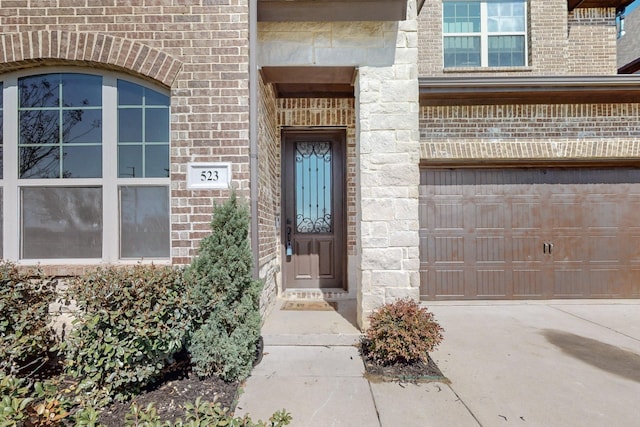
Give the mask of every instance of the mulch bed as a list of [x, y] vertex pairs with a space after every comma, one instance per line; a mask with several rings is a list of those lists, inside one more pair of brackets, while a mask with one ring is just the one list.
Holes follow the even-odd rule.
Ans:
[[166, 382], [159, 384], [157, 388], [142, 393], [130, 402], [113, 404], [108, 407], [100, 414], [99, 421], [102, 425], [109, 427], [120, 427], [124, 425], [124, 421], [132, 402], [145, 409], [149, 403], [153, 403], [161, 420], [169, 420], [173, 421], [179, 418], [185, 419], [184, 405], [188, 403], [193, 404], [199, 396], [203, 402], [219, 402], [223, 407], [234, 408], [238, 392], [238, 382], [228, 383], [217, 378], [200, 379], [193, 374], [187, 377]]
[[449, 381], [443, 374], [433, 360], [428, 355], [428, 363], [420, 362], [408, 364], [396, 364], [384, 366], [376, 364], [364, 358], [363, 359], [365, 366], [365, 377], [372, 382], [394, 381], [405, 382], [428, 382], [435, 381], [448, 383]]

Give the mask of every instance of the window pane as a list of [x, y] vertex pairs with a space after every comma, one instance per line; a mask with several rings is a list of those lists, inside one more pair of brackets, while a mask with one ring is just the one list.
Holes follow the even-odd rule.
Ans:
[[52, 111], [42, 110], [30, 110], [26, 111], [20, 111], [19, 116], [20, 135], [19, 136], [19, 144], [23, 145], [32, 144], [57, 144], [59, 141], [59, 114], [57, 110]]
[[20, 147], [19, 178], [23, 179], [36, 178], [60, 178], [60, 147], [57, 145], [42, 145], [38, 146]]
[[118, 148], [118, 178], [128, 178], [143, 177], [142, 151], [142, 145], [120, 145]]
[[480, 37], [444, 37], [444, 67], [459, 67], [480, 66], [481, 64], [480, 45]]
[[164, 106], [169, 107], [169, 97], [156, 91], [146, 88], [145, 89], [145, 105], [150, 106]]
[[118, 85], [118, 105], [132, 105], [139, 106], [143, 105], [142, 101], [143, 95], [143, 87], [139, 85], [122, 80], [118, 80], [117, 87]]
[[63, 110], [63, 142], [68, 143], [89, 143], [100, 144], [102, 140], [102, 111], [98, 109], [86, 110], [79, 109], [75, 110]]
[[19, 79], [19, 84], [20, 100], [19, 104], [20, 108], [32, 108], [55, 107], [59, 107], [59, 92], [60, 78], [59, 74], [46, 74], [42, 75], [32, 76]]
[[92, 106], [102, 106], [102, 78], [98, 76], [79, 74], [62, 74], [62, 106], [67, 107]]
[[491, 36], [489, 39], [489, 66], [521, 66], [525, 65], [524, 56], [525, 49], [524, 45], [525, 41], [524, 36]]
[[[101, 148], [102, 138], [102, 78], [98, 76], [62, 73], [19, 78], [20, 98], [19, 121], [19, 178], [52, 178], [101, 177], [102, 152]], [[63, 150], [62, 146], [67, 143], [93, 145], [93, 149]], [[96, 156], [93, 158], [77, 158], [80, 152], [85, 156]], [[61, 95], [62, 103], [57, 101]], [[83, 108], [72, 108], [83, 105]]]
[[525, 32], [525, 26], [524, 3], [521, 1], [492, 1], [487, 3], [488, 19], [488, 32]]
[[98, 178], [102, 176], [101, 146], [65, 146], [63, 149], [63, 178]]
[[118, 114], [118, 142], [143, 142], [142, 129], [142, 109], [134, 108], [127, 108], [125, 109], [119, 109]]
[[102, 188], [45, 187], [41, 188], [22, 188], [22, 240], [21, 245], [23, 259], [58, 258], [102, 258]]
[[145, 177], [169, 177], [169, 145], [146, 145], [145, 150]]
[[121, 258], [156, 257], [170, 257], [170, 232], [168, 187], [120, 187], [120, 208], [121, 216], [120, 220]]
[[443, 13], [443, 29], [444, 33], [462, 33], [479, 32], [481, 19], [480, 12], [480, 2], [474, 1], [470, 1], [468, 2], [444, 2]]
[[323, 233], [332, 231], [332, 208], [331, 204], [332, 182], [332, 148], [330, 142], [296, 142], [295, 165], [296, 230], [300, 233]]
[[162, 108], [149, 108], [145, 110], [145, 142], [169, 142], [169, 118], [168, 109]]

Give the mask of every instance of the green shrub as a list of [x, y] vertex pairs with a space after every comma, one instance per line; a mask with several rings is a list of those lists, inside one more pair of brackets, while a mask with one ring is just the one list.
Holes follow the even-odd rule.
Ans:
[[238, 203], [234, 193], [223, 205], [215, 205], [211, 225], [212, 233], [201, 240], [199, 253], [187, 270], [186, 275], [192, 286], [190, 294], [190, 302], [194, 308], [198, 328], [192, 337], [189, 349], [195, 372], [202, 377], [216, 375], [228, 381], [246, 378], [249, 373], [255, 359], [256, 347], [260, 332], [259, 298], [262, 287], [261, 282], [252, 279], [252, 255], [248, 239], [249, 216], [248, 209]]
[[433, 314], [413, 300], [407, 298], [383, 305], [377, 309], [368, 317], [370, 324], [361, 341], [361, 350], [366, 359], [381, 365], [406, 364], [428, 361], [428, 352], [432, 351], [443, 339], [442, 332], [444, 331], [433, 318]]
[[80, 381], [79, 390], [90, 396], [124, 400], [160, 376], [165, 366], [172, 362], [174, 355], [183, 349], [191, 323], [189, 309], [185, 302], [186, 289], [181, 270], [165, 267], [136, 265], [128, 268], [107, 267], [71, 280], [66, 296], [76, 302], [78, 308], [71, 332], [63, 345], [66, 355], [65, 373]]
[[41, 270], [20, 271], [14, 264], [3, 260], [0, 264], [0, 370], [8, 374], [13, 373], [19, 376], [25, 376], [29, 375], [47, 362], [49, 354], [55, 343], [55, 334], [50, 326], [49, 304], [55, 300], [55, 281], [44, 276]]

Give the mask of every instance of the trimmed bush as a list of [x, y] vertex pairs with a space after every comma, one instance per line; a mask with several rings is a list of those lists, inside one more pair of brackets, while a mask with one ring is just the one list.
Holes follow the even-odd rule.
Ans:
[[3, 260], [0, 264], [0, 370], [8, 374], [12, 373], [18, 376], [28, 376], [47, 363], [50, 352], [56, 341], [55, 333], [50, 326], [51, 318], [49, 311], [49, 305], [55, 300], [55, 281], [45, 277], [41, 270], [20, 271], [14, 264]]
[[259, 298], [263, 283], [252, 278], [252, 255], [248, 239], [249, 213], [247, 207], [238, 203], [236, 196], [232, 194], [229, 200], [221, 205], [214, 205], [211, 227], [212, 233], [201, 240], [199, 253], [187, 270], [186, 276], [192, 285], [190, 301], [194, 309], [198, 328], [192, 337], [189, 349], [195, 372], [201, 377], [216, 376], [228, 381], [240, 380], [248, 377], [254, 361], [260, 332]]
[[182, 271], [174, 268], [142, 265], [127, 268], [107, 267], [71, 280], [67, 292], [67, 298], [75, 300], [78, 307], [73, 328], [63, 346], [66, 353], [66, 374], [78, 379], [80, 391], [95, 397], [107, 397], [119, 400], [127, 399], [160, 376], [167, 365], [173, 362], [174, 355], [183, 349], [190, 329], [191, 319], [186, 299], [187, 288], [182, 278]]
[[428, 352], [432, 351], [443, 339], [442, 332], [444, 331], [433, 318], [433, 314], [424, 307], [420, 307], [419, 303], [411, 299], [407, 298], [383, 305], [375, 310], [369, 317], [370, 326], [366, 331], [361, 341], [361, 351], [365, 358], [379, 365], [408, 364], [428, 361]]

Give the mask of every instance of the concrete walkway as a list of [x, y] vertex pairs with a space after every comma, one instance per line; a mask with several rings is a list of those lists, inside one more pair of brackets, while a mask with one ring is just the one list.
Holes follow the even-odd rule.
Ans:
[[285, 311], [276, 309], [262, 327], [266, 345], [264, 357], [245, 384], [235, 414], [249, 413], [253, 418], [266, 420], [274, 411], [285, 408], [293, 415], [293, 426], [579, 426], [640, 426], [640, 301], [619, 300], [595, 301], [554, 301], [539, 302], [429, 303], [429, 307], [445, 330], [445, 340], [432, 356], [450, 383], [371, 383], [363, 377], [364, 369], [355, 345], [360, 334], [353, 324], [355, 317], [355, 301], [339, 301], [337, 311]]

